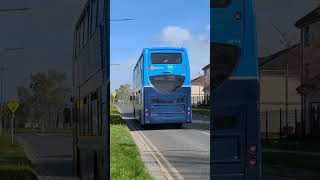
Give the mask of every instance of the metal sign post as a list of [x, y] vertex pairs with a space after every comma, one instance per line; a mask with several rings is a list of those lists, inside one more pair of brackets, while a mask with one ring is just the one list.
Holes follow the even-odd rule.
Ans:
[[14, 99], [10, 101], [7, 105], [12, 114], [11, 115], [11, 133], [12, 145], [14, 142], [13, 136], [14, 122], [14, 116], [15, 118], [14, 114], [17, 109], [18, 109], [19, 105], [19, 102], [18, 104], [17, 100]]
[[13, 133], [14, 135], [13, 131], [14, 127], [13, 128], [14, 122], [14, 111], [11, 116], [11, 134], [12, 146], [14, 143], [14, 136]]

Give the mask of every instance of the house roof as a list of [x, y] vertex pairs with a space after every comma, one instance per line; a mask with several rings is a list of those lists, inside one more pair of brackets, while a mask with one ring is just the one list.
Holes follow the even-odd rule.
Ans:
[[202, 70], [206, 70], [206, 69], [210, 68], [210, 64], [206, 65]]
[[[288, 72], [289, 76], [292, 76], [299, 80], [300, 80], [301, 66], [301, 59], [300, 50], [301, 50], [299, 45], [295, 45], [290, 48], [280, 51], [270, 56], [260, 59], [264, 59], [262, 63], [260, 63], [260, 70], [286, 70], [288, 64]], [[303, 51], [303, 58], [304, 68], [303, 68], [305, 79], [311, 79], [317, 75], [320, 71], [320, 54], [319, 47], [304, 47], [302, 51]]]
[[307, 95], [310, 96], [320, 96], [320, 73], [318, 74], [313, 78], [307, 81], [302, 85], [297, 88], [297, 91], [301, 94]]
[[288, 74], [297, 78], [301, 77], [300, 76], [300, 65], [301, 61], [300, 54], [300, 48], [299, 44], [296, 44], [291, 47], [277, 52], [269, 56], [260, 58], [260, 60], [259, 69], [263, 71], [264, 70], [286, 70], [288, 65]]
[[296, 27], [301, 28], [305, 26], [306, 25], [313, 23], [313, 22], [320, 21], [320, 6], [318, 7], [309, 13], [305, 16], [298, 20], [295, 25]]
[[192, 85], [204, 86], [202, 87], [206, 88], [208, 86], [210, 86], [210, 80], [207, 76], [203, 75], [201, 76], [196, 78], [191, 81], [192, 83]]

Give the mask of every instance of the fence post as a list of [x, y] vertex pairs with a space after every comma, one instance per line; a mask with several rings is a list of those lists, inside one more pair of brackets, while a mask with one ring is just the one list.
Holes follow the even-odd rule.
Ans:
[[280, 127], [279, 131], [280, 135], [280, 140], [282, 137], [282, 110], [280, 107]]
[[297, 109], [295, 109], [295, 135], [296, 139], [298, 136], [297, 131], [298, 129], [297, 125], [298, 127], [297, 116]]
[[268, 140], [268, 110], [266, 110], [266, 115], [265, 113], [266, 119], [266, 135], [265, 133], [266, 137], [266, 140]]

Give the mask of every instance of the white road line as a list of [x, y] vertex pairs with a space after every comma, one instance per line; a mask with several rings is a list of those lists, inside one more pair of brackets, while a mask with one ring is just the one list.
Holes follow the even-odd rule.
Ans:
[[155, 152], [152, 149], [144, 139], [142, 135], [140, 133], [142, 132], [138, 131], [138, 130], [132, 123], [127, 120], [124, 120], [127, 122], [128, 126], [130, 126], [134, 129], [138, 136], [141, 142], [146, 146], [153, 157], [160, 167], [160, 169], [164, 175], [168, 180], [174, 180], [174, 178], [170, 175], [169, 171], [165, 168], [161, 162], [156, 156], [153, 152]]
[[210, 136], [210, 133], [205, 132], [201, 131], [200, 132], [202, 133]]
[[[140, 131], [141, 134], [149, 144], [157, 153], [160, 157], [166, 164], [173, 173], [177, 176], [179, 180], [184, 180], [184, 178], [174, 166], [170, 163], [168, 159], [164, 157], [162, 153], [158, 150], [158, 148], [154, 145], [153, 144], [144, 134], [144, 133]], [[134, 126], [136, 126], [135, 124]]]

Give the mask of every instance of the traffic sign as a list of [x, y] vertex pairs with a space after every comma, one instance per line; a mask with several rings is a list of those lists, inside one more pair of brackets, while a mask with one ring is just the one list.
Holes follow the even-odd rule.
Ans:
[[114, 99], [117, 95], [114, 91], [112, 94], [112, 95]]
[[13, 113], [19, 108], [19, 104], [17, 100], [16, 99], [12, 99], [14, 100], [9, 101], [7, 105], [7, 106], [12, 113]]

